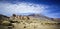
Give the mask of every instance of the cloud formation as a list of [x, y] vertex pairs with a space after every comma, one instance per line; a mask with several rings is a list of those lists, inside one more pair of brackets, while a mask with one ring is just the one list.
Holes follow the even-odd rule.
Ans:
[[16, 13], [14, 14], [25, 13], [42, 13], [43, 12], [45, 8], [48, 8], [46, 6], [39, 4], [27, 3], [25, 3], [21, 2], [23, 3], [18, 3], [14, 4], [10, 3], [0, 3], [0, 13], [7, 14], [11, 14]]
[[3, 14], [9, 16], [13, 14], [21, 14], [25, 13], [28, 14], [33, 13], [42, 14], [49, 17], [54, 18], [60, 18], [60, 6], [58, 5], [59, 6], [55, 5], [51, 5], [43, 4], [38, 4], [25, 2], [18, 2], [14, 3], [10, 2], [12, 3], [8, 2], [0, 2], [0, 14]]

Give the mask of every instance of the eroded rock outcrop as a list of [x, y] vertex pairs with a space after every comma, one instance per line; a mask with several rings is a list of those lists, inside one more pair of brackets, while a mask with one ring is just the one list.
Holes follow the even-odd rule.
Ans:
[[[2, 21], [2, 26], [3, 24], [6, 28], [7, 29], [60, 29], [60, 25], [56, 25], [58, 24], [58, 22], [52, 21], [46, 18], [41, 18], [43, 17], [39, 18], [38, 18], [30, 16], [23, 16], [14, 14], [7, 20]], [[58, 26], [59, 26], [59, 27], [58, 28]]]

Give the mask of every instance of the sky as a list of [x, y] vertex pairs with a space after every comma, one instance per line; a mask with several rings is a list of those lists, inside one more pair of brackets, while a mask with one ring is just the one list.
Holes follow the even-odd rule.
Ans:
[[26, 15], [34, 13], [35, 14], [41, 14], [51, 18], [60, 18], [60, 0], [0, 0], [0, 14], [5, 14], [3, 15], [11, 16], [13, 14], [18, 14], [18, 15], [22, 14], [26, 14]]

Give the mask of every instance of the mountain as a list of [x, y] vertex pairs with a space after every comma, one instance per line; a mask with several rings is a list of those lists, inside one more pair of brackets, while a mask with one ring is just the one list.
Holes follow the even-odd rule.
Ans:
[[60, 22], [60, 18], [51, 18], [51, 20], [58, 22]]
[[38, 18], [44, 18], [48, 20], [59, 22], [60, 22], [60, 18], [50, 18], [41, 14], [30, 14], [27, 16], [32, 16]]
[[52, 19], [41, 14], [30, 14], [27, 16], [32, 16], [37, 18], [41, 18]]
[[[40, 14], [30, 14], [26, 16], [24, 15], [25, 16], [13, 14], [12, 16], [8, 17], [4, 15], [0, 15], [1, 17], [0, 18], [3, 17], [1, 18], [5, 20], [1, 22], [2, 24], [2, 28], [1, 27], [0, 25], [0, 27], [2, 29], [3, 28], [6, 29], [60, 29], [60, 23], [54, 20], [54, 18], [50, 18]], [[10, 18], [8, 20], [4, 19], [6, 18]], [[51, 20], [50, 21], [50, 19], [51, 19]]]
[[0, 21], [2, 18], [2, 20], [6, 18], [8, 18], [10, 17], [0, 14]]

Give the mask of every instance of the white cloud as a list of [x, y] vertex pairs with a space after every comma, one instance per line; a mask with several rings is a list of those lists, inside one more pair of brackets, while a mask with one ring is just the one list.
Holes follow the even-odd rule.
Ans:
[[0, 3], [0, 12], [1, 10], [0, 14], [1, 12], [5, 14], [7, 13], [7, 14], [20, 13], [40, 13], [44, 11], [45, 9], [46, 8], [47, 8], [45, 5], [37, 4], [25, 3], [18, 3], [14, 4], [8, 3]]

